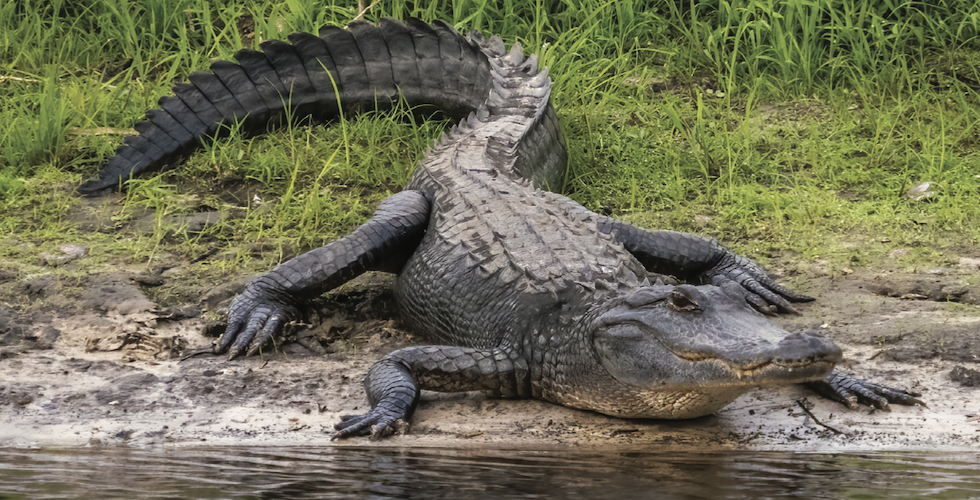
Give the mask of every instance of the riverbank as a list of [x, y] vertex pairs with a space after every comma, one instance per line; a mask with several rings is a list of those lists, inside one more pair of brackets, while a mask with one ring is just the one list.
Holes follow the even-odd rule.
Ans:
[[[918, 272], [857, 270], [838, 276], [821, 275], [820, 265], [783, 261], [777, 271], [793, 268], [802, 292], [818, 297], [815, 303], [801, 306], [802, 315], [775, 319], [789, 330], [818, 330], [837, 340], [845, 351], [844, 370], [895, 387], [921, 392], [929, 408], [896, 406], [889, 412], [848, 409], [798, 386], [757, 388], [714, 415], [690, 421], [624, 420], [536, 401], [493, 399], [479, 393], [451, 394], [426, 393], [406, 433], [378, 443], [362, 438], [330, 442], [331, 429], [340, 416], [368, 408], [361, 381], [369, 366], [387, 352], [417, 342], [399, 324], [392, 304], [390, 275], [369, 273], [315, 303], [302, 325], [263, 355], [229, 361], [206, 352], [214, 337], [207, 335], [207, 316], [219, 313], [244, 280], [199, 289], [201, 299], [163, 309], [144, 290], [180, 279], [177, 272], [147, 286], [145, 276], [121, 263], [109, 274], [91, 274], [68, 285], [52, 277], [6, 276], [0, 286], [0, 446], [151, 446], [224, 445], [275, 446], [544, 447], [795, 450], [975, 449], [980, 446], [980, 307], [948, 301], [976, 271], [976, 256], [964, 256], [962, 266]], [[956, 298], [969, 300], [976, 289], [967, 287]]]

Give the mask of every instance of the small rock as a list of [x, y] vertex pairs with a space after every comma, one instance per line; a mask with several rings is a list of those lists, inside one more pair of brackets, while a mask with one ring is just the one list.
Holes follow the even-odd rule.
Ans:
[[184, 304], [163, 312], [160, 318], [172, 321], [177, 321], [185, 319], [194, 318], [200, 316], [202, 312], [200, 308], [194, 305]]
[[44, 298], [48, 297], [56, 293], [60, 286], [59, 282], [55, 278], [48, 276], [43, 276], [18, 285], [17, 291], [31, 299]]
[[71, 261], [82, 257], [87, 254], [87, 249], [78, 245], [72, 244], [63, 244], [59, 247], [63, 254], [54, 254], [46, 252], [39, 253], [39, 258], [42, 264], [52, 267], [57, 267]]
[[73, 257], [68, 255], [57, 255], [51, 254], [47, 252], [43, 252], [39, 254], [39, 258], [42, 264], [50, 267], [57, 267], [62, 265], [74, 259]]
[[87, 249], [81, 246], [73, 244], [63, 244], [58, 248], [67, 255], [71, 255], [75, 258], [81, 258], [87, 254]]
[[221, 213], [216, 211], [209, 212], [205, 212], [192, 214], [186, 217], [184, 221], [188, 232], [200, 232], [209, 227], [219, 223], [222, 218]]
[[163, 285], [164, 281], [159, 274], [153, 274], [149, 275], [139, 275], [132, 277], [133, 281], [141, 285], [148, 287], [155, 287]]
[[112, 336], [97, 338], [90, 338], [86, 343], [86, 352], [101, 351], [115, 351], [121, 349], [126, 343], [128, 338], [127, 335], [112, 335]]
[[909, 254], [908, 250], [904, 248], [899, 248], [892, 250], [889, 254], [889, 258], [894, 259], [907, 257]]
[[185, 269], [181, 267], [174, 267], [163, 271], [160, 275], [162, 278], [171, 279], [178, 276], [183, 273]]
[[38, 349], [52, 349], [56, 340], [59, 338], [62, 332], [58, 329], [49, 325], [43, 328], [41, 332], [37, 337], [35, 347]]
[[924, 182], [910, 189], [907, 193], [907, 197], [912, 200], [917, 201], [922, 200], [931, 196], [934, 194], [930, 189], [932, 182]]
[[161, 382], [160, 378], [150, 373], [142, 372], [138, 372], [119, 377], [113, 381], [117, 389], [123, 392], [132, 393], [144, 389], [153, 384]]
[[974, 369], [966, 368], [962, 366], [956, 366], [950, 372], [949, 377], [952, 381], [957, 382], [966, 387], [976, 387], [980, 386], [980, 371]]
[[959, 266], [966, 269], [973, 270], [980, 270], [980, 259], [964, 257], [959, 257]]

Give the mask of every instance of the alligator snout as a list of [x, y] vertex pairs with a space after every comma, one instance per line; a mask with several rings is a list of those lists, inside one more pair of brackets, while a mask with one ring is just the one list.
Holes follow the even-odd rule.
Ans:
[[777, 344], [773, 362], [782, 365], [791, 365], [803, 362], [823, 362], [838, 363], [842, 358], [842, 353], [839, 347], [829, 339], [817, 333], [801, 332], [788, 335]]

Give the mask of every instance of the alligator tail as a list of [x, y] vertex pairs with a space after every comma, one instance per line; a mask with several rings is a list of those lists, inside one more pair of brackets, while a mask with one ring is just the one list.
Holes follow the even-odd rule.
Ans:
[[508, 52], [503, 41], [497, 35], [485, 40], [479, 32], [471, 32], [468, 36], [487, 56], [491, 69], [489, 77], [492, 84], [485, 101], [472, 113], [452, 127], [449, 134], [439, 141], [410, 181], [407, 188], [430, 192], [446, 182], [440, 170], [447, 165], [446, 158], [434, 159], [444, 155], [454, 156], [459, 143], [480, 143], [484, 161], [448, 161], [462, 170], [484, 171], [489, 166], [494, 173], [530, 182], [535, 188], [560, 191], [563, 186], [567, 155], [565, 143], [555, 110], [550, 101], [551, 83], [547, 69], [539, 69], [537, 55], [525, 58], [520, 44], [515, 42]]
[[134, 126], [139, 135], [128, 136], [103, 166], [97, 179], [90, 180], [78, 188], [80, 193], [89, 195], [118, 186], [130, 177], [173, 161], [200, 145], [201, 140], [219, 135], [238, 122], [244, 131], [254, 133], [283, 122], [287, 116], [297, 121], [309, 118], [318, 121], [334, 118], [342, 107], [347, 112], [388, 108], [402, 96], [412, 108], [420, 106], [432, 107], [452, 117], [461, 118], [477, 109], [487, 98], [493, 82], [487, 57], [477, 44], [444, 23], [436, 22], [430, 25], [416, 19], [403, 22], [384, 18], [378, 26], [362, 21], [351, 23], [348, 28], [323, 27], [318, 36], [307, 33], [294, 33], [288, 37], [290, 43], [269, 40], [261, 45], [261, 51], [243, 50], [234, 55], [239, 64], [221, 60], [212, 64], [209, 72], [196, 72], [189, 76], [189, 83], [176, 84], [173, 95], [159, 99], [160, 108], [147, 111], [145, 120]]
[[[536, 187], [547, 190], [560, 191], [563, 186], [567, 155], [566, 146], [555, 110], [550, 101], [551, 83], [547, 68], [539, 70], [536, 53], [524, 59], [520, 43], [515, 43], [508, 54], [490, 58], [492, 69], [493, 85], [486, 104], [490, 115], [503, 116], [525, 116], [529, 120], [516, 139], [508, 139], [507, 134], [491, 136], [488, 141], [488, 151], [492, 156], [495, 149], [499, 153], [495, 156], [513, 158], [513, 163], [510, 168], [514, 175], [530, 181]], [[501, 41], [492, 39], [483, 45], [484, 53], [492, 54], [500, 52], [503, 47], [497, 47], [490, 51], [487, 46], [502, 45]]]

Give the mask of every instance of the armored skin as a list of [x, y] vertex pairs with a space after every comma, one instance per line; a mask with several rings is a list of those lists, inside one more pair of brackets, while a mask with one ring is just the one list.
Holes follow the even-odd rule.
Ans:
[[384, 19], [379, 26], [357, 21], [345, 29], [327, 27], [316, 36], [302, 33], [236, 55], [239, 64], [215, 62], [210, 73], [195, 73], [159, 106], [106, 164], [98, 178], [79, 188], [84, 193], [97, 193], [143, 171], [164, 165], [228, 123], [239, 121], [246, 130], [259, 130], [282, 119], [288, 108], [295, 116], [328, 119], [338, 112], [388, 106], [400, 97], [413, 106], [430, 106], [461, 120], [426, 154], [405, 189], [382, 202], [373, 218], [347, 236], [292, 259], [251, 282], [229, 307], [227, 329], [216, 343], [215, 353], [253, 354], [286, 323], [296, 318], [304, 300], [329, 290], [370, 269], [398, 273], [395, 293], [403, 320], [431, 344], [400, 349], [377, 361], [364, 380], [372, 411], [342, 418], [335, 437], [391, 434], [398, 420], [410, 418], [422, 389], [441, 391], [485, 390], [502, 397], [530, 397], [622, 417], [687, 419], [713, 413], [757, 385], [810, 383], [823, 393], [854, 407], [858, 398], [884, 409], [889, 403], [918, 404], [917, 395], [854, 379], [834, 369], [842, 354], [834, 343], [818, 334], [785, 332], [762, 315], [794, 311], [790, 303], [812, 300], [781, 287], [754, 263], [723, 248], [715, 240], [680, 232], [644, 230], [590, 211], [570, 199], [547, 190], [561, 187], [566, 158], [564, 138], [549, 97], [552, 83], [533, 55], [526, 59], [517, 43], [508, 52], [498, 37], [487, 39], [475, 32], [463, 36], [445, 24]]

